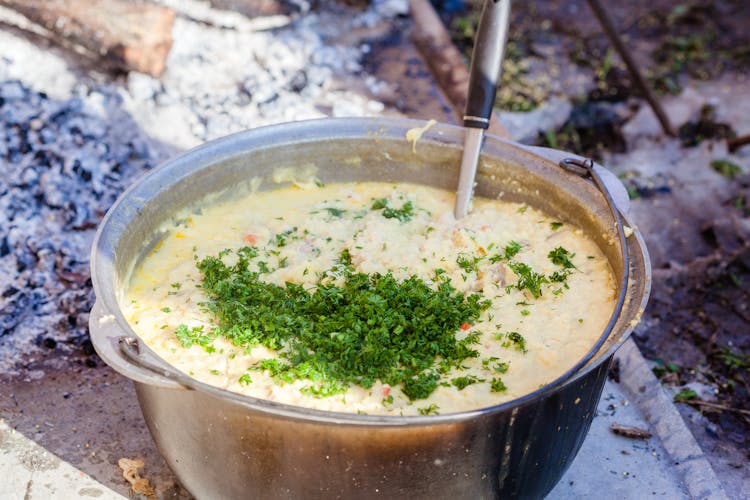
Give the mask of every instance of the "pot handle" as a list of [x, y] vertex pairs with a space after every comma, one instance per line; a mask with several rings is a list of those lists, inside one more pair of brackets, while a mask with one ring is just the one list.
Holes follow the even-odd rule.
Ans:
[[122, 375], [136, 382], [169, 389], [192, 389], [189, 377], [174, 372], [163, 367], [157, 357], [144, 347], [137, 338], [128, 336], [118, 323], [117, 318], [107, 310], [101, 301], [97, 300], [91, 312], [89, 322], [89, 330], [92, 343], [97, 353], [109, 366]]
[[[593, 163], [593, 168], [599, 176], [613, 200], [614, 204], [623, 215], [628, 215], [630, 211], [630, 199], [627, 190], [620, 180], [610, 171], [599, 164]], [[563, 160], [570, 158], [581, 160], [587, 160], [584, 157], [555, 149], [536, 146], [530, 146], [522, 145], [521, 147], [530, 151], [558, 164]]]

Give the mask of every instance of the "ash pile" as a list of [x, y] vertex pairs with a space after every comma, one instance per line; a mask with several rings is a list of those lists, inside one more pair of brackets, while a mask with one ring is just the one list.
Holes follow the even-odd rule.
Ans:
[[92, 353], [87, 332], [88, 311], [94, 302], [89, 273], [89, 253], [95, 229], [107, 209], [134, 178], [146, 171], [165, 156], [164, 152], [153, 146], [124, 111], [117, 117], [107, 116], [104, 109], [116, 109], [111, 102], [120, 100], [116, 94], [95, 92], [59, 101], [16, 81], [0, 83], [0, 120], [3, 124], [0, 140], [0, 159], [4, 164], [4, 174], [0, 179], [0, 270], [2, 277], [0, 292], [3, 313], [0, 317], [3, 368], [10, 369], [21, 353], [27, 354], [39, 347], [66, 351], [82, 347], [87, 355]]
[[254, 127], [285, 121], [332, 116], [370, 116], [384, 113], [384, 105], [371, 95], [350, 90], [379, 84], [360, 67], [361, 58], [371, 49], [365, 42], [352, 43], [351, 32], [370, 29], [408, 12], [407, 1], [386, 0], [355, 8], [341, 3], [321, 4], [303, 15], [248, 18], [236, 12], [220, 11], [198, 1], [160, 2], [178, 12], [172, 30], [173, 41], [164, 72], [158, 78], [144, 73], [103, 72], [77, 59], [74, 52], [55, 47], [8, 25], [19, 24], [12, 13], [0, 9], [0, 151], [0, 315], [0, 372], [9, 374], [71, 363], [98, 364], [88, 337], [88, 315], [94, 299], [89, 270], [89, 254], [96, 227], [119, 194], [139, 176], [167, 158], [207, 140]]

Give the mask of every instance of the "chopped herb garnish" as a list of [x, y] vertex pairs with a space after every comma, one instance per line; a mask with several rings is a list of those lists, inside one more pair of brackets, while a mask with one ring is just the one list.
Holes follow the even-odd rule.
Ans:
[[418, 408], [417, 412], [421, 415], [423, 415], [438, 414], [439, 406], [435, 404], [431, 404], [430, 406], [426, 407]]
[[172, 282], [170, 286], [175, 289], [178, 290], [181, 288], [181, 283], [177, 282], [174, 282], [173, 284]]
[[175, 335], [183, 347], [188, 348], [195, 344], [202, 346], [208, 351], [212, 344], [215, 335], [204, 333], [204, 326], [199, 326], [190, 328], [184, 324], [180, 324], [175, 331]]
[[[490, 369], [497, 373], [506, 373], [509, 368], [509, 364], [506, 362], [499, 362], [499, 358], [495, 357], [491, 357], [482, 361], [483, 367], [486, 369]], [[490, 367], [490, 363], [495, 363], [494, 366]]]
[[289, 365], [283, 365], [278, 359], [270, 358], [259, 361], [253, 367], [253, 369], [260, 370], [267, 370], [273, 378], [283, 372]]
[[565, 269], [575, 269], [575, 265], [573, 264], [571, 260], [575, 255], [562, 247], [558, 247], [548, 253], [548, 257], [553, 264], [563, 267]]
[[501, 362], [496, 364], [493, 368], [495, 372], [500, 373], [505, 373], [507, 372], [509, 368], [509, 364], [506, 362]]
[[496, 377], [492, 379], [490, 383], [492, 392], [503, 392], [507, 391], [507, 387], [504, 383], [500, 377]]
[[478, 273], [478, 264], [483, 258], [479, 256], [474, 256], [466, 252], [462, 252], [457, 256], [456, 262], [464, 271]]
[[551, 221], [550, 226], [553, 231], [557, 230], [564, 225], [562, 222], [552, 222]]
[[241, 376], [240, 376], [238, 381], [240, 385], [248, 385], [252, 383], [252, 380], [249, 374], [246, 373]]
[[[202, 288], [209, 299], [203, 307], [216, 318], [215, 331], [245, 350], [259, 344], [279, 352], [279, 358], [260, 362], [256, 368], [268, 370], [273, 378], [283, 382], [304, 379], [314, 383], [303, 391], [324, 396], [345, 390], [348, 385], [355, 384], [368, 388], [377, 380], [392, 386], [400, 385], [405, 395], [411, 399], [427, 398], [439, 384], [439, 365], [460, 366], [463, 360], [480, 355], [471, 347], [479, 341], [479, 332], [473, 332], [460, 340], [455, 336], [463, 323], [475, 324], [481, 312], [491, 304], [478, 293], [467, 296], [453, 288], [448, 279], [436, 281], [433, 288], [415, 276], [399, 282], [392, 275], [356, 273], [348, 264], [352, 261], [347, 250], [343, 250], [335, 267], [327, 272], [338, 274], [342, 280], [320, 280], [311, 291], [298, 284], [288, 282], [283, 286], [262, 282], [259, 273], [250, 270], [248, 259], [239, 253], [235, 265], [227, 265], [220, 258], [206, 257], [197, 264], [202, 276]], [[202, 335], [202, 329], [190, 338], [185, 326], [181, 331], [189, 343], [193, 337]]]
[[[572, 272], [570, 269], [559, 270], [554, 272], [553, 274], [549, 276], [549, 280], [554, 283], [562, 283], [566, 281], [568, 277]], [[561, 288], [560, 291], [558, 294], [561, 293]]]
[[542, 274], [535, 272], [528, 264], [512, 261], [507, 264], [518, 277], [518, 280], [515, 286], [518, 290], [527, 290], [532, 294], [534, 298], [538, 298], [542, 295], [542, 291], [541, 287], [543, 283], [548, 283], [548, 279]]
[[523, 316], [528, 316], [530, 313], [530, 311], [526, 309], [524, 309], [520, 311], [520, 314]]
[[287, 240], [291, 238], [292, 239], [299, 239], [299, 236], [291, 236], [296, 232], [298, 228], [295, 227], [283, 232], [275, 235], [272, 241], [277, 247], [283, 247], [287, 245]]
[[341, 218], [346, 211], [346, 210], [333, 207], [324, 207], [323, 210], [327, 211], [330, 216], [334, 218]]
[[524, 354], [527, 353], [526, 343], [524, 337], [520, 333], [513, 331], [505, 333], [500, 333], [495, 336], [496, 340], [502, 340], [502, 347], [513, 347], [517, 350], [523, 352]]
[[503, 260], [509, 260], [516, 256], [520, 252], [522, 247], [521, 244], [516, 241], [512, 241], [506, 245], [502, 252], [499, 252], [489, 258], [490, 262], [494, 263]]
[[525, 340], [523, 336], [517, 332], [509, 332], [506, 337], [514, 344], [516, 349], [524, 353], [528, 352], [527, 351]]
[[[246, 259], [252, 259], [258, 256], [258, 251], [255, 247], [245, 246], [237, 249], [237, 254], [242, 256]], [[221, 259], [221, 254], [220, 257]]]
[[165, 313], [169, 313], [171, 312], [171, 308], [169, 307], [165, 307], [161, 308], [161, 311]]
[[522, 245], [515, 241], [511, 241], [504, 247], [505, 255], [506, 259], [512, 259], [515, 255], [519, 253], [522, 248]]
[[511, 241], [504, 247], [503, 251], [489, 258], [489, 260], [493, 263], [504, 260], [506, 261], [511, 259], [521, 251], [522, 245], [515, 241]]
[[484, 381], [482, 380], [470, 375], [464, 376], [451, 379], [451, 384], [457, 388], [458, 390], [462, 390], [466, 387], [473, 384]]
[[402, 222], [408, 222], [414, 215], [414, 207], [412, 201], [406, 201], [399, 210], [388, 206], [388, 200], [385, 198], [375, 199], [371, 207], [372, 210], [383, 210], [382, 215], [386, 218], [394, 218]]

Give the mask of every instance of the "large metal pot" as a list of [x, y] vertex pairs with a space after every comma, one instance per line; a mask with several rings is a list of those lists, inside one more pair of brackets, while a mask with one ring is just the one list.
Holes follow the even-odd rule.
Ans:
[[[490, 408], [446, 415], [391, 417], [336, 413], [304, 409], [243, 396], [203, 384], [175, 370], [140, 343], [121, 313], [119, 301], [135, 266], [163, 236], [162, 226], [203, 199], [222, 197], [232, 188], [262, 176], [267, 189], [274, 169], [281, 166], [314, 165], [321, 181], [385, 180], [414, 182], [455, 189], [463, 129], [440, 124], [430, 129], [415, 146], [404, 139], [407, 130], [425, 123], [398, 119], [343, 119], [300, 122], [252, 130], [208, 143], [160, 166], [135, 184], [113, 206], [99, 228], [92, 254], [92, 277], [97, 299], [90, 321], [91, 338], [100, 356], [114, 369], [133, 380], [143, 413], [157, 446], [183, 485], [198, 498], [452, 498], [541, 497], [549, 492], [573, 460], [590, 426], [614, 350], [625, 340], [643, 311], [650, 285], [650, 269], [645, 247], [637, 230], [627, 238], [629, 276], [625, 303], [609, 337], [593, 359], [576, 373], [521, 398]], [[524, 202], [583, 228], [600, 246], [616, 271], [622, 263], [616, 224], [600, 191], [590, 182], [557, 166], [563, 152], [532, 149], [488, 136], [478, 172], [477, 195]]]

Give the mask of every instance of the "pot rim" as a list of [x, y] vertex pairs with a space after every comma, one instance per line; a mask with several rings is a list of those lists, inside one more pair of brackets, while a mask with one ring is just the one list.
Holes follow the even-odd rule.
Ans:
[[[224, 161], [252, 148], [273, 147], [332, 139], [361, 139], [367, 134], [384, 134], [388, 138], [404, 137], [406, 130], [425, 126], [425, 120], [394, 118], [324, 118], [271, 125], [239, 132], [200, 145], [162, 163], [136, 180], [119, 196], [100, 223], [93, 242], [90, 261], [92, 282], [97, 301], [90, 319], [92, 343], [104, 360], [120, 373], [138, 383], [143, 383], [133, 371], [133, 361], [119, 354], [120, 360], [113, 359], [113, 353], [95, 333], [105, 321], [115, 320], [113, 327], [125, 337], [139, 338], [125, 319], [119, 307], [114, 284], [114, 249], [112, 236], [118, 232], [113, 226], [123, 226], [116, 218], [122, 211], [134, 219], [141, 209], [134, 207], [131, 198], [146, 201], [151, 198], [140, 194], [157, 193], [164, 186], [169, 186], [212, 164]], [[593, 359], [574, 373], [568, 372], [530, 393], [496, 405], [464, 411], [434, 415], [411, 415], [407, 416], [371, 415], [329, 411], [291, 405], [241, 394], [204, 383], [183, 374], [160, 357], [141, 341], [140, 348], [150, 358], [155, 359], [162, 378], [170, 378], [170, 387], [196, 390], [260, 412], [298, 420], [360, 426], [414, 426], [446, 424], [512, 410], [541, 399], [565, 386], [573, 383], [610, 358], [628, 337], [640, 319], [650, 294], [651, 268], [643, 237], [624, 212], [619, 214], [634, 233], [627, 239], [631, 247], [631, 265], [634, 249], [643, 262], [645, 283], [637, 312], [622, 332], [612, 331], [610, 335], [620, 334], [619, 338], [605, 352], [597, 352]], [[462, 145], [463, 127], [442, 123], [436, 123], [424, 133], [422, 139], [454, 146]], [[551, 162], [541, 149], [523, 145], [492, 135], [487, 135], [483, 153], [493, 143], [498, 143], [533, 161]], [[631, 297], [631, 284], [628, 284], [628, 297]]]

